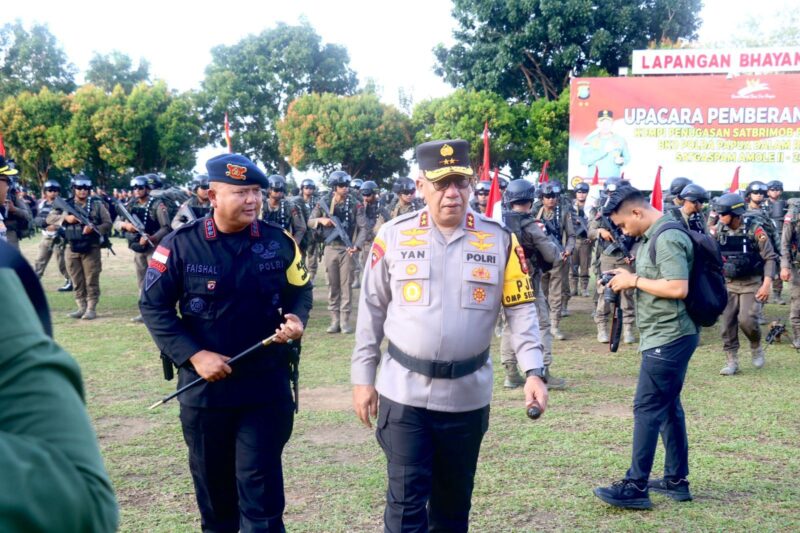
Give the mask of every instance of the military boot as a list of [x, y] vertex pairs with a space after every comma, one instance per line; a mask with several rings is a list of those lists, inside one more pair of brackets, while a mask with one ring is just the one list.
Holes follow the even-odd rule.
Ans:
[[544, 380], [547, 385], [548, 389], [555, 390], [564, 390], [567, 388], [566, 379], [556, 377], [551, 374], [549, 370], [549, 365], [545, 367], [545, 373]]
[[96, 310], [97, 301], [89, 300], [87, 304], [87, 308], [81, 319], [86, 320], [93, 320], [97, 317]]
[[70, 313], [67, 316], [72, 318], [79, 319], [83, 316], [86, 311], [87, 305], [85, 300], [76, 300], [76, 305], [77, 303], [78, 309]]
[[330, 326], [327, 328], [326, 332], [331, 334], [338, 333], [341, 331], [340, 323], [338, 314], [332, 315], [331, 322]]
[[636, 338], [633, 332], [632, 326], [623, 324], [623, 344], [633, 344], [636, 342]]
[[135, 317], [131, 318], [130, 321], [134, 323], [142, 323], [144, 322], [143, 318], [141, 314], [140, 314]]
[[610, 340], [605, 322], [601, 324], [597, 324], [597, 341], [600, 343], [607, 344]]
[[361, 285], [360, 283], [361, 281], [361, 277], [357, 275], [351, 284], [351, 288], [354, 289], [360, 289]]
[[752, 363], [755, 368], [759, 369], [763, 367], [765, 363], [765, 355], [763, 347], [759, 346], [759, 348], [751, 349], [752, 359]]
[[505, 368], [505, 374], [506, 374], [503, 386], [507, 389], [512, 389], [520, 387], [524, 385], [526, 380], [519, 372], [515, 362], [502, 363]]
[[551, 334], [553, 338], [560, 341], [565, 340], [565, 335], [561, 332], [558, 324], [553, 324], [551, 327]]
[[341, 332], [344, 334], [353, 334], [354, 330], [350, 323], [350, 319], [349, 315], [343, 315], [341, 322]]
[[586, 297], [586, 298], [590, 297], [590, 294], [588, 286], [588, 280], [584, 280], [582, 284], [582, 297]]
[[74, 290], [74, 287], [72, 282], [68, 277], [65, 281], [65, 284], [57, 289], [58, 292], [70, 292]]
[[793, 331], [793, 340], [792, 345], [795, 349], [800, 350], [800, 328], [794, 326]]
[[736, 374], [739, 370], [738, 361], [738, 352], [734, 351], [726, 352], [727, 363], [726, 366], [721, 369], [720, 374], [724, 376], [728, 376]]

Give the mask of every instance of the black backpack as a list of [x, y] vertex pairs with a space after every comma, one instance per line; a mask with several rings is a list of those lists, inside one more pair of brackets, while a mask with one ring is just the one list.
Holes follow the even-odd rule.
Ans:
[[725, 279], [723, 273], [723, 262], [718, 243], [711, 236], [688, 230], [684, 225], [678, 222], [669, 221], [662, 225], [651, 238], [651, 244], [649, 248], [649, 256], [652, 263], [656, 265], [656, 246], [658, 236], [666, 230], [677, 229], [688, 235], [692, 242], [694, 253], [694, 259], [689, 278], [689, 284], [688, 293], [684, 301], [688, 313], [696, 325], [703, 327], [713, 326], [727, 305], [727, 292]]

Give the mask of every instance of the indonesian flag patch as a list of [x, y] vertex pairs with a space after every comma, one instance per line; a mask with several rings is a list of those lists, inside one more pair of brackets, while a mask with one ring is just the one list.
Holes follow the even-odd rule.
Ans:
[[152, 260], [161, 264], [166, 265], [169, 256], [171, 252], [170, 250], [160, 245], [158, 245], [152, 256]]

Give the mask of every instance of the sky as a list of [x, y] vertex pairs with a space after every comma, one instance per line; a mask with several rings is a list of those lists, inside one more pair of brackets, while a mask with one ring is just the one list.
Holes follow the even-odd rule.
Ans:
[[[344, 45], [350, 54], [351, 64], [362, 84], [369, 78], [375, 81], [384, 102], [397, 105], [400, 90], [411, 96], [414, 103], [448, 94], [453, 89], [433, 73], [434, 58], [431, 50], [439, 43], [452, 44], [453, 21], [450, 0], [340, 0], [335, 2], [324, 0], [229, 0], [225, 1], [145, 0], [126, 2], [87, 0], [25, 0], [5, 3], [0, 13], [0, 25], [19, 18], [28, 28], [32, 22], [45, 23], [58, 40], [71, 61], [83, 72], [96, 51], [104, 54], [117, 49], [134, 59], [145, 58], [150, 64], [151, 77], [165, 80], [170, 87], [183, 91], [198, 88], [211, 59], [210, 50], [217, 45], [232, 45], [248, 34], [259, 33], [281, 21], [291, 25], [306, 19], [325, 42]], [[723, 42], [745, 17], [785, 4], [776, 0], [763, 0], [757, 3], [740, 0], [705, 0], [699, 37], [702, 42]], [[202, 152], [197, 159], [204, 161]]]

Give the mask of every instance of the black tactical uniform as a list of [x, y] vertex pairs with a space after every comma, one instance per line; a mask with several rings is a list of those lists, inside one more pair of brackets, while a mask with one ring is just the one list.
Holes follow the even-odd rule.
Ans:
[[[778, 235], [781, 235], [783, 231], [784, 220], [787, 214], [788, 208], [787, 202], [780, 196], [773, 200], [770, 195], [764, 201], [763, 206], [768, 216], [773, 223]], [[783, 285], [781, 278], [777, 277], [774, 281], [771, 303], [776, 303], [780, 305], [785, 305], [786, 301], [781, 296]], [[769, 193], [775, 191], [783, 192], [783, 184], [777, 180], [772, 180], [766, 184]]]
[[[179, 370], [178, 387], [198, 378], [189, 358], [204, 349], [232, 357], [270, 335], [283, 323], [283, 314], [294, 313], [306, 324], [312, 304], [312, 288], [298, 248], [290, 235], [268, 222], [256, 220], [238, 233], [221, 233], [211, 216], [179, 228], [163, 240], [150, 261], [139, 309], [158, 347]], [[188, 447], [191, 468], [204, 531], [283, 531], [282, 515], [284, 504], [281, 452], [292, 431], [293, 411], [287, 345], [274, 343], [237, 362], [231, 375], [220, 381], [205, 383], [179, 396], [184, 437]], [[226, 154], [208, 161], [209, 176], [213, 182], [215, 173], [225, 173], [225, 162], [249, 184], [260, 172], [255, 165], [239, 154]], [[237, 184], [222, 177], [219, 181]]]

